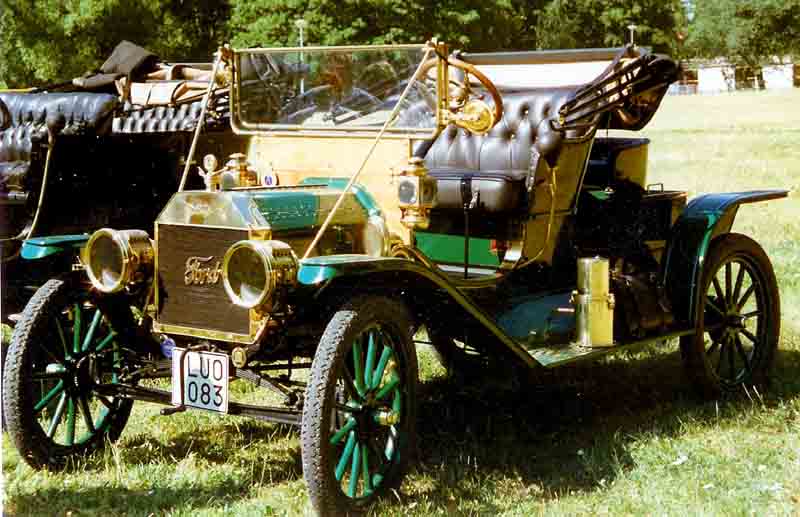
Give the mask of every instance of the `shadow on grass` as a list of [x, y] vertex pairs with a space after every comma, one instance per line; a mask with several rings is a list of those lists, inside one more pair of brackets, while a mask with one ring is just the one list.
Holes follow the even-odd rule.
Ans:
[[519, 480], [526, 486], [536, 485], [535, 493], [544, 500], [559, 497], [572, 491], [586, 492], [601, 489], [634, 464], [629, 450], [632, 443], [647, 435], [676, 436], [687, 419], [700, 423], [735, 418], [757, 406], [771, 406], [800, 395], [800, 351], [780, 350], [776, 359], [775, 373], [768, 392], [734, 394], [719, 402], [699, 400], [686, 378], [678, 351], [643, 354], [634, 358], [616, 358], [603, 363], [570, 366], [548, 372], [544, 379], [512, 392], [484, 391], [446, 379], [436, 379], [421, 386], [422, 402], [418, 410], [419, 452], [418, 474], [426, 474], [433, 481], [414, 484], [412, 499], [429, 500], [436, 504], [450, 500], [471, 501], [487, 513], [501, 508], [492, 508], [491, 485], [499, 480]]

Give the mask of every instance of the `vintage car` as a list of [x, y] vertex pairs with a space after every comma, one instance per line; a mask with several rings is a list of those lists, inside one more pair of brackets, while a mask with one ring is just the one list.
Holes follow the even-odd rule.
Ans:
[[638, 130], [648, 123], [680, 69], [674, 61], [631, 45], [618, 49], [458, 54], [435, 40], [423, 45], [323, 48], [219, 49], [208, 89], [231, 88], [231, 128], [247, 141], [246, 154], [236, 154], [221, 167], [218, 156], [206, 155], [200, 173], [205, 189], [185, 189], [186, 175], [155, 221], [153, 232], [106, 228], [96, 231], [81, 250], [81, 264], [73, 274], [48, 281], [32, 298], [14, 332], [3, 388], [9, 432], [23, 459], [35, 468], [64, 468], [72, 458], [120, 437], [135, 400], [164, 404], [163, 416], [194, 408], [300, 426], [303, 471], [314, 510], [327, 515], [358, 512], [400, 482], [415, 451], [417, 360], [415, 338], [423, 327], [448, 368], [474, 380], [482, 373], [507, 377], [600, 357], [657, 341], [679, 338], [689, 377], [703, 393], [714, 395], [762, 380], [768, 373], [779, 339], [779, 297], [771, 262], [754, 239], [730, 231], [740, 205], [787, 196], [783, 190], [700, 195], [687, 203], [687, 193], [647, 184], [647, 139], [611, 136], [599, 129]]
[[[212, 63], [162, 63], [144, 49], [123, 41], [100, 69], [111, 73], [120, 63], [119, 55], [131, 55], [134, 49], [142, 59], [127, 88], [83, 78], [38, 88], [0, 91], [0, 257], [3, 323], [15, 321], [34, 291], [51, 277], [70, 271], [78, 251], [94, 230], [109, 226], [120, 229], [143, 228], [151, 230], [154, 219], [177, 188], [186, 155], [200, 115], [207, 82], [197, 81], [211, 72]], [[203, 124], [205, 129], [197, 145], [202, 154], [243, 151], [245, 140], [234, 135], [230, 128], [227, 90], [216, 90]], [[122, 74], [98, 74], [111, 80]]]

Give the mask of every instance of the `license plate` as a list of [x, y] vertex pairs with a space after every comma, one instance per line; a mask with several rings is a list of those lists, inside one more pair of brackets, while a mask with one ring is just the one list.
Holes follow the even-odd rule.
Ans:
[[[172, 355], [172, 403], [224, 413], [228, 412], [229, 359], [227, 354], [201, 351], [187, 351], [174, 347]], [[184, 387], [181, 395], [181, 386]]]

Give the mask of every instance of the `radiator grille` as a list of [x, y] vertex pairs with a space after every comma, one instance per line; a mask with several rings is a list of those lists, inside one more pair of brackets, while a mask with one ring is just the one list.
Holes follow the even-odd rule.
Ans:
[[249, 238], [246, 230], [183, 225], [157, 224], [157, 246], [159, 293], [159, 309], [158, 320], [160, 324], [249, 335], [249, 311], [234, 305], [225, 292], [221, 275], [213, 282], [186, 284], [187, 260], [193, 257], [202, 259], [202, 267], [215, 268], [217, 264], [221, 265], [225, 252], [233, 243]]

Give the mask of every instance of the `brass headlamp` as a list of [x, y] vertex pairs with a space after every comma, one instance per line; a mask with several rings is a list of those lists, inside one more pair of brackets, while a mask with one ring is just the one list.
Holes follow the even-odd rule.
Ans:
[[82, 254], [82, 258], [91, 283], [95, 288], [104, 293], [113, 293], [118, 292], [130, 285], [142, 282], [152, 276], [154, 260], [154, 249], [147, 232], [140, 230], [125, 230], [121, 231], [105, 228], [96, 231], [90, 238]]
[[276, 290], [281, 285], [291, 285], [295, 283], [299, 266], [297, 258], [292, 249], [287, 243], [271, 240], [266, 241], [244, 240], [236, 243], [229, 248], [223, 259], [222, 274], [224, 287], [230, 299], [235, 305], [249, 309], [263, 309], [270, 310]]
[[419, 229], [423, 230], [428, 228], [430, 221], [429, 210], [436, 206], [438, 190], [436, 178], [428, 175], [428, 171], [421, 157], [412, 157], [405, 168], [401, 172], [398, 183], [398, 204], [402, 213], [401, 223], [409, 229]]

